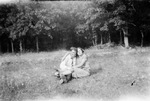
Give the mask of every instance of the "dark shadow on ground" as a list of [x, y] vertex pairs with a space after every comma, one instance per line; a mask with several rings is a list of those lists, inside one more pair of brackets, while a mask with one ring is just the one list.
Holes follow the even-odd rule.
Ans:
[[96, 74], [102, 71], [103, 70], [100, 66], [100, 68], [93, 69], [92, 68], [90, 72], [92, 76], [93, 75]]

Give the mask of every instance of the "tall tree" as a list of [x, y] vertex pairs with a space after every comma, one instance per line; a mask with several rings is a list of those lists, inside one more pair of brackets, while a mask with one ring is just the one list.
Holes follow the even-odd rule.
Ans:
[[[47, 17], [51, 16], [50, 15], [46, 9], [42, 6], [43, 5], [37, 2], [33, 3], [32, 4], [32, 8], [30, 9], [34, 10], [30, 12], [30, 13], [32, 17], [32, 24], [31, 22], [30, 26], [34, 31], [35, 33], [31, 35], [35, 36], [36, 44], [36, 51], [39, 52], [39, 36], [43, 30], [48, 30], [50, 31], [52, 27], [51, 27], [50, 23], [51, 25], [51, 19]], [[48, 36], [52, 38], [51, 33], [47, 33]]]
[[112, 23], [113, 21], [114, 25], [115, 27], [116, 25], [116, 30], [120, 30], [121, 33], [121, 29], [124, 35], [124, 43], [126, 48], [130, 47], [129, 46], [129, 38], [128, 40], [129, 34], [129, 27], [130, 25], [134, 25], [133, 20], [134, 20], [133, 16], [135, 11], [134, 10], [134, 9], [132, 5], [132, 1], [130, 0], [116, 0], [112, 5], [112, 12], [113, 10], [112, 16], [114, 17], [111, 17], [109, 22]]
[[14, 52], [14, 46], [13, 42], [16, 38], [18, 30], [17, 27], [17, 22], [16, 24], [17, 20], [17, 14], [19, 13], [18, 10], [17, 6], [15, 6], [11, 8], [11, 12], [9, 14], [8, 12], [8, 17], [5, 24], [6, 28], [5, 28], [8, 33], [9, 31], [9, 36], [11, 44], [11, 50], [13, 54]]

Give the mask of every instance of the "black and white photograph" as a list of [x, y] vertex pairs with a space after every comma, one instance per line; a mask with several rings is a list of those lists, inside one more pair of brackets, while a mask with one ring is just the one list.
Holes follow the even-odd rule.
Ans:
[[0, 0], [0, 101], [150, 101], [150, 0]]

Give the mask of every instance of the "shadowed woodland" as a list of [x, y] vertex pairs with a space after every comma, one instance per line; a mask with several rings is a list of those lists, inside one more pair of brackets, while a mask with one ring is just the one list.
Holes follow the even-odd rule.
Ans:
[[150, 43], [150, 2], [147, 0], [109, 0], [79, 1], [51, 1], [43, 2], [39, 0], [35, 1], [28, 2], [24, 2], [20, 0], [19, 2], [10, 4], [1, 4], [0, 7], [0, 53], [10, 52], [14, 53], [15, 52], [44, 51], [48, 51], [56, 49], [67, 49], [72, 46], [76, 46], [86, 48], [93, 46], [97, 46], [99, 47], [107, 43], [112, 43], [115, 45], [121, 45], [128, 49], [131, 46], [148, 46]]

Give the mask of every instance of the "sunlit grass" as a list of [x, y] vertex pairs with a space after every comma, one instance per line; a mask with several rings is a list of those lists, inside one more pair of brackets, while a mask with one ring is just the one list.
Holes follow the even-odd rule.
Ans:
[[20, 54], [5, 54], [0, 57], [1, 62], [0, 73], [0, 94], [1, 98], [15, 100], [15, 99], [19, 100], [34, 99], [42, 97], [45, 98], [51, 98], [57, 96], [69, 97], [73, 97], [77, 98], [80, 97], [84, 97], [104, 99], [109, 99], [118, 98], [122, 95], [131, 94], [136, 94], [143, 95], [148, 92], [149, 76], [149, 71], [150, 61], [149, 48], [145, 48], [141, 49], [141, 48], [127, 50], [127, 49], [116, 48], [102, 49], [90, 49], [84, 50], [89, 57], [89, 61], [91, 66], [91, 76], [80, 79], [73, 80], [66, 84], [62, 85], [59, 84], [57, 79], [53, 76], [55, 68], [59, 68], [60, 61], [62, 57], [67, 51], [65, 50], [59, 50], [51, 52], [47, 52], [33, 53], [35, 52]]

